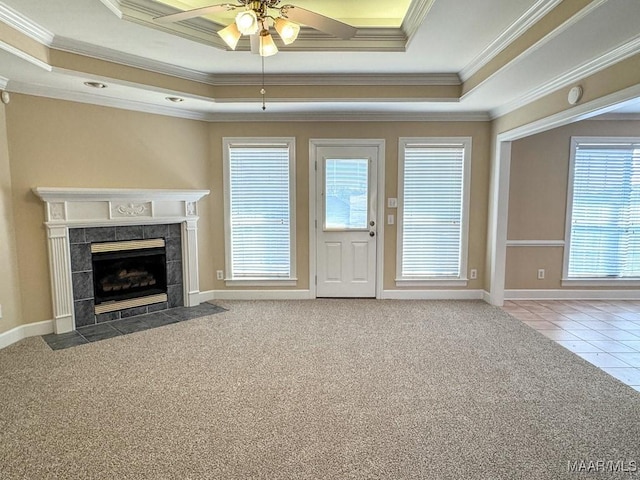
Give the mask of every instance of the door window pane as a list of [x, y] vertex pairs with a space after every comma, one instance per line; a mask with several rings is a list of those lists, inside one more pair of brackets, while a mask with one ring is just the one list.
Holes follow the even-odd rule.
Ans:
[[325, 229], [344, 229], [349, 230], [353, 229], [360, 230], [368, 228], [368, 199], [369, 159], [327, 159], [325, 163]]

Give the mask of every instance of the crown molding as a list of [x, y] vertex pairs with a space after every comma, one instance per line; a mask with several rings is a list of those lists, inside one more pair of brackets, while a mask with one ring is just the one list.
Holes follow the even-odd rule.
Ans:
[[186, 39], [224, 50], [228, 50], [227, 46], [217, 34], [217, 24], [202, 17], [198, 17], [173, 24], [160, 24], [152, 20], [156, 17], [179, 12], [176, 8], [151, 0], [104, 0], [109, 3], [108, 7], [120, 19], [158, 30], [169, 34], [181, 36]]
[[[101, 0], [115, 14], [121, 19], [139, 24], [223, 50], [229, 50], [228, 46], [223, 42], [217, 34], [218, 29], [223, 26], [202, 17], [198, 17], [173, 24], [159, 24], [153, 21], [155, 17], [180, 11], [180, 10], [161, 3], [150, 0]], [[295, 43], [281, 50], [284, 51], [406, 51], [407, 35], [403, 28], [360, 28], [352, 39], [348, 40], [339, 39], [332, 36], [307, 27], [303, 27]], [[435, 0], [414, 0], [412, 5], [416, 12], [422, 12], [424, 16], [428, 10], [423, 4], [429, 4]], [[242, 39], [236, 51], [248, 51], [250, 48], [248, 39]]]
[[142, 102], [109, 97], [99, 96], [94, 94], [50, 87], [39, 85], [28, 84], [21, 82], [12, 82], [11, 86], [12, 92], [22, 94], [94, 105], [121, 109], [145, 113], [155, 114], [186, 119], [207, 121], [209, 118], [209, 114], [202, 112], [191, 111], [174, 107], [155, 105]]
[[640, 113], [620, 113], [612, 112], [601, 115], [587, 119], [589, 121], [640, 121]]
[[388, 112], [354, 112], [292, 113], [282, 113], [274, 114], [257, 112], [255, 113], [229, 114], [210, 114], [208, 121], [213, 122], [258, 122], [262, 121], [277, 122], [484, 122], [490, 120], [488, 114], [481, 112], [457, 112], [453, 113], [433, 112], [416, 113]]
[[111, 12], [119, 18], [121, 19], [122, 17], [122, 13], [120, 9], [120, 2], [117, 0], [100, 0]]
[[75, 40], [63, 37], [56, 37], [53, 42], [50, 48], [114, 63], [170, 76], [207, 84], [214, 84], [211, 75], [190, 69], [184, 68], [134, 55], [121, 52]]
[[550, 41], [583, 19], [607, 1], [608, 0], [593, 0], [589, 5], [585, 7], [577, 13], [517, 55], [516, 57], [500, 66], [471, 90], [464, 94], [462, 98], [465, 98], [478, 90], [480, 86], [484, 84], [500, 72], [520, 62], [530, 54], [541, 48]]
[[181, 108], [158, 105], [135, 101], [95, 95], [90, 93], [80, 92], [37, 85], [16, 82], [11, 84], [12, 92], [22, 94], [121, 109], [186, 119], [213, 122], [254, 122], [265, 121], [288, 122], [485, 122], [491, 120], [486, 112], [423, 112], [419, 113], [387, 112], [327, 112], [273, 113], [264, 113], [258, 110], [254, 113], [216, 113], [192, 111]]
[[8, 25], [23, 34], [31, 38], [44, 45], [50, 45], [54, 38], [54, 34], [39, 25], [15, 10], [0, 2], [0, 21]]
[[5, 51], [34, 65], [47, 71], [51, 71], [52, 67], [47, 63], [9, 44], [5, 42], [0, 41], [0, 49]]
[[9, 82], [9, 80], [5, 78], [0, 76], [0, 90], [5, 90]]
[[[63, 37], [56, 37], [51, 47], [58, 50], [102, 60], [201, 83], [216, 86], [241, 85], [259, 85], [262, 81], [262, 76], [257, 74], [230, 74], [212, 75], [125, 53]], [[370, 74], [350, 75], [346, 74], [306, 75], [266, 75], [264, 84], [271, 85], [410, 85], [415, 86], [448, 85], [461, 85], [460, 79], [456, 73], [436, 73], [434, 74], [388, 74], [384, 75]]]
[[630, 41], [621, 45], [601, 56], [583, 64], [576, 68], [532, 90], [515, 100], [490, 111], [491, 118], [494, 119], [509, 113], [541, 98], [557, 90], [577, 82], [582, 79], [590, 76], [638, 53], [640, 46], [640, 34]]
[[590, 119], [596, 116], [604, 114], [616, 108], [618, 104], [640, 97], [640, 84], [638, 84], [610, 94], [609, 94], [586, 103], [577, 105], [552, 115], [519, 127], [498, 134], [497, 141], [512, 141], [566, 125], [575, 122]]
[[[385, 28], [373, 27], [359, 28], [355, 36], [348, 40], [339, 39], [327, 34], [304, 26], [294, 44], [282, 47], [281, 52], [309, 51], [354, 52], [405, 52], [407, 44], [407, 35], [402, 28]], [[250, 51], [248, 40], [240, 43], [236, 51]]]
[[537, 0], [537, 2], [532, 6], [520, 17], [514, 22], [496, 39], [465, 67], [460, 72], [460, 76], [463, 81], [466, 81], [498, 54], [557, 6], [563, 0]]
[[[435, 0], [413, 0], [405, 19], [410, 18], [409, 22], [403, 23], [403, 28], [360, 28], [353, 39], [345, 41], [303, 26], [297, 41], [292, 45], [285, 48], [289, 51], [405, 51], [408, 40], [418, 29]], [[99, 0], [118, 18], [179, 36], [227, 51], [227, 46], [217, 35], [219, 25], [204, 18], [196, 18], [170, 25], [161, 25], [153, 21], [154, 17], [177, 12], [175, 8], [150, 0]], [[0, 20], [13, 28], [46, 46], [51, 46], [55, 43], [61, 47], [72, 42], [68, 39], [57, 39], [55, 35], [8, 6], [0, 2]], [[238, 51], [250, 51], [248, 40], [239, 45]]]
[[[389, 86], [387, 85], [421, 86], [437, 85], [441, 86], [460, 85], [460, 80], [457, 74], [391, 74], [386, 75], [372, 74], [304, 74], [280, 75], [266, 75], [265, 80], [265, 85], [302, 85], [306, 86], [315, 85], [367, 86], [372, 85]], [[262, 75], [249, 75], [226, 74], [212, 76], [210, 83], [217, 86], [236, 85], [260, 85], [262, 81]]]
[[435, 2], [435, 0], [413, 0], [410, 5], [401, 26], [402, 29], [406, 35], [407, 39], [405, 46], [405, 49], [407, 47], [419, 29]]

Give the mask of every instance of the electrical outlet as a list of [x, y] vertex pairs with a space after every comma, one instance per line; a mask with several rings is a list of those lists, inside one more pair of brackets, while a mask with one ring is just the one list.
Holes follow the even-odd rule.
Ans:
[[224, 274], [223, 270], [217, 270], [216, 274], [217, 276], [217, 280], [223, 280], [224, 278]]
[[387, 204], [388, 208], [397, 208], [398, 206], [397, 198], [388, 198], [387, 200]]
[[546, 279], [545, 278], [545, 269], [538, 269], [537, 276], [538, 280]]
[[477, 279], [477, 269], [471, 269], [470, 272], [470, 279], [473, 280]]

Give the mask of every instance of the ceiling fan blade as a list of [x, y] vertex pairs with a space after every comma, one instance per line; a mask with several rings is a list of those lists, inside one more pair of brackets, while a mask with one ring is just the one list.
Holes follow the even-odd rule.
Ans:
[[226, 3], [224, 4], [220, 4], [203, 7], [167, 15], [156, 17], [153, 20], [159, 23], [167, 23], [176, 22], [204, 15], [218, 12], [235, 10], [237, 6]]
[[356, 34], [357, 30], [355, 27], [309, 10], [293, 5], [287, 5], [282, 7], [283, 15], [287, 18], [295, 22], [300, 23], [315, 29], [332, 35], [339, 38], [346, 39], [350, 39]]

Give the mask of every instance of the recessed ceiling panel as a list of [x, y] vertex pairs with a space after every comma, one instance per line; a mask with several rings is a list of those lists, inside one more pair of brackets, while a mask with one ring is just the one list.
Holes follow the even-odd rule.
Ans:
[[[280, 5], [290, 4], [297, 5], [301, 7], [341, 21], [356, 27], [369, 27], [400, 28], [411, 3], [411, 0], [352, 0], [348, 1], [342, 0], [306, 0], [299, 2], [295, 0], [284, 0]], [[184, 11], [222, 3], [220, 0], [156, 0], [160, 3], [171, 6]], [[206, 17], [220, 24], [225, 24], [232, 20], [237, 12], [226, 12], [222, 14], [211, 15]]]

